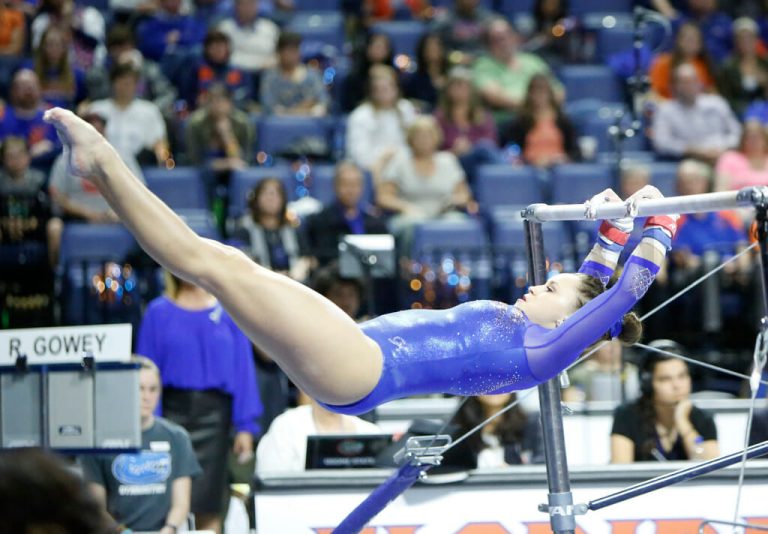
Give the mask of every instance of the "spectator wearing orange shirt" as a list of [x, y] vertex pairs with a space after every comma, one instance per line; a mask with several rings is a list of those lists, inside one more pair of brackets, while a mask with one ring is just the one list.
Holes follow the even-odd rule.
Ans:
[[710, 58], [704, 48], [701, 30], [695, 22], [686, 22], [680, 26], [672, 51], [659, 54], [651, 64], [649, 75], [652, 92], [658, 97], [665, 100], [673, 98], [673, 72], [676, 67], [684, 63], [690, 63], [696, 70], [705, 92], [713, 92], [715, 88], [714, 69]]
[[24, 46], [26, 39], [26, 25], [23, 12], [14, 7], [4, 5], [0, 5], [0, 56], [13, 56], [17, 57], [22, 55]]

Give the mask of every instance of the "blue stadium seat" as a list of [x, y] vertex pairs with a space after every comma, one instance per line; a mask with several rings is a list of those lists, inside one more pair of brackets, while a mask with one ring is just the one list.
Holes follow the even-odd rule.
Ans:
[[[494, 246], [502, 250], [517, 250], [525, 253], [525, 236], [523, 220], [519, 213], [515, 216], [501, 215], [495, 215], [492, 221], [492, 241]], [[550, 261], [571, 262], [573, 249], [570, 233], [565, 222], [551, 222], [542, 225], [543, 237], [545, 252]]]
[[294, 8], [300, 12], [304, 11], [319, 12], [339, 12], [341, 9], [341, 0], [294, 0]]
[[304, 139], [316, 139], [326, 143], [330, 152], [331, 140], [331, 134], [334, 124], [332, 119], [321, 117], [287, 116], [270, 116], [260, 119], [257, 125], [257, 149], [273, 156], [290, 149], [292, 145]]
[[413, 245], [413, 257], [418, 258], [423, 254], [433, 251], [443, 251], [447, 253], [456, 253], [469, 250], [477, 250], [488, 246], [488, 238], [481, 222], [475, 219], [466, 219], [462, 220], [436, 220], [423, 223], [415, 227]]
[[[609, 130], [615, 123], [615, 119], [611, 117], [605, 117], [597, 116], [588, 120], [582, 131], [583, 135], [594, 137], [597, 141], [597, 153], [615, 151], [615, 142]], [[636, 132], [633, 137], [625, 138], [622, 145], [623, 151], [647, 151], [650, 147], [647, 139], [641, 130]], [[629, 117], [625, 117], [622, 121], [622, 126], [625, 127], [629, 126], [630, 121]]]
[[[453, 8], [455, 0], [432, 0], [429, 4], [433, 7], [449, 8]], [[480, 0], [479, 5], [487, 9], [493, 9], [493, 5], [496, 0]], [[530, 4], [533, 5], [533, 0], [530, 0]]]
[[607, 66], [599, 65], [570, 65], [562, 67], [559, 71], [559, 77], [565, 86], [567, 102], [570, 102], [588, 98], [594, 98], [606, 102], [623, 102], [623, 93], [620, 84], [615, 75]]
[[313, 41], [333, 46], [339, 51], [342, 51], [344, 44], [344, 26], [343, 15], [339, 12], [298, 12], [292, 18], [286, 27], [287, 30], [301, 34], [304, 42], [311, 42]]
[[62, 236], [60, 257], [57, 277], [59, 282], [63, 324], [88, 324], [122, 322], [137, 322], [140, 317], [140, 303], [137, 275], [133, 269], [126, 269], [124, 263], [127, 255], [138, 248], [134, 238], [122, 225], [97, 225], [77, 223], [65, 224]]
[[473, 189], [477, 200], [484, 213], [491, 213], [495, 207], [502, 205], [525, 205], [545, 201], [541, 185], [535, 169], [529, 166], [514, 166], [502, 164], [496, 165], [484, 165], [479, 167]]
[[634, 35], [634, 30], [626, 28], [602, 28], [597, 30], [596, 41], [595, 59], [599, 61], [606, 62], [612, 55], [633, 49]]
[[273, 177], [281, 179], [286, 186], [286, 190], [290, 191], [291, 170], [286, 166], [277, 166], [273, 167], [252, 167], [234, 172], [232, 175], [229, 186], [228, 219], [233, 219], [235, 220], [247, 212], [247, 201], [248, 193], [262, 180], [266, 178]]
[[207, 210], [209, 205], [202, 176], [199, 170], [193, 167], [177, 167], [173, 169], [168, 169], [156, 167], [147, 167], [142, 170], [148, 188], [154, 193], [173, 210]]
[[677, 188], [676, 186], [678, 163], [670, 162], [657, 162], [650, 164], [651, 178], [651, 184], [658, 188], [665, 196], [672, 196], [677, 195]]
[[417, 45], [422, 36], [427, 30], [427, 26], [423, 22], [417, 21], [392, 21], [390, 22], [383, 22], [376, 24], [372, 28], [374, 32], [382, 33], [388, 36], [392, 43], [394, 55], [406, 55], [412, 58], [416, 58]]
[[219, 241], [221, 240], [221, 234], [217, 228], [215, 219], [210, 211], [183, 211], [178, 214], [194, 232], [203, 237]]
[[510, 17], [522, 13], [532, 13], [535, 4], [535, 0], [501, 0], [500, 5], [500, 11], [504, 16]]
[[610, 12], [623, 13], [628, 13], [632, 11], [633, 4], [633, 0], [578, 0], [570, 3], [570, 14], [576, 16], [583, 16], [590, 13]]
[[581, 203], [607, 188], [614, 186], [614, 181], [607, 166], [596, 164], [582, 163], [578, 164], [565, 164], [554, 167], [551, 172], [552, 204], [567, 203]]

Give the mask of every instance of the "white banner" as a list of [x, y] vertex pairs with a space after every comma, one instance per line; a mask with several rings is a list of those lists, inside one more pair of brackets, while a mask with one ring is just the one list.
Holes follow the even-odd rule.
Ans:
[[[476, 485], [416, 486], [394, 501], [377, 516], [360, 534], [551, 534], [548, 516], [536, 508], [547, 499], [546, 482], [539, 487], [506, 487], [502, 484]], [[732, 521], [736, 497], [735, 482], [713, 480], [711, 484], [673, 486], [578, 517], [576, 534], [695, 534], [704, 519]], [[257, 530], [259, 534], [329, 534], [370, 492], [360, 490], [335, 489], [270, 494], [265, 488], [256, 493]], [[768, 527], [768, 481], [760, 484], [746, 483], [741, 497], [740, 520]], [[574, 498], [578, 504], [612, 493], [620, 487], [574, 487]], [[731, 527], [715, 525], [704, 530], [704, 534], [732, 534]], [[753, 528], [747, 534], [765, 534]]]
[[96, 325], [8, 330], [0, 331], [0, 366], [14, 365], [19, 356], [26, 355], [28, 364], [80, 363], [84, 354], [91, 353], [97, 362], [114, 361], [126, 361], [131, 357], [132, 326], [128, 324], [116, 324], [112, 325]]

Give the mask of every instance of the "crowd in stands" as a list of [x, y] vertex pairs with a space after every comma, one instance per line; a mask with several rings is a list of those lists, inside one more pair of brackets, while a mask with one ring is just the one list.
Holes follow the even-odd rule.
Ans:
[[[336, 265], [339, 238], [345, 234], [390, 233], [396, 236], [401, 275], [388, 307], [433, 307], [474, 298], [509, 299], [525, 289], [518, 269], [523, 243], [498, 242], [501, 228], [515, 227], [517, 207], [534, 202], [581, 202], [610, 185], [625, 197], [650, 182], [667, 194], [685, 195], [768, 184], [768, 12], [763, 2], [717, 2], [713, 0], [649, 0], [643, 3], [668, 17], [673, 34], [661, 47], [649, 37], [635, 62], [630, 2], [605, 1], [605, 13], [582, 13], [576, 0], [339, 1], [338, 11], [298, 11], [290, 1], [12, 0], [0, 7], [0, 328], [83, 323], [92, 315], [69, 315], [67, 298], [99, 311], [101, 321], [121, 321], [120, 306], [139, 309], [137, 351], [156, 362], [163, 383], [163, 416], [186, 428], [205, 475], [193, 483], [191, 506], [206, 525], [219, 529], [227, 449], [246, 462], [261, 434], [268, 433], [257, 456], [273, 440], [288, 454], [301, 456], [301, 437], [312, 431], [371, 430], [367, 424], [328, 415], [316, 404], [278, 415], [301, 396], [276, 366], [249, 344], [211, 295], [179, 281], [163, 286], [152, 263], [135, 252], [110, 253], [87, 265], [73, 264], [68, 232], [84, 225], [115, 230], [118, 219], [88, 179], [72, 177], [55, 131], [42, 118], [52, 105], [72, 108], [104, 135], [138, 177], [205, 235], [237, 245], [259, 263], [308, 285]], [[668, 360], [649, 367], [612, 345], [576, 374], [570, 398], [629, 401], [612, 437], [615, 460], [666, 458], [710, 457], [717, 448], [714, 424], [695, 409], [653, 411], [654, 375]], [[646, 322], [648, 339], [673, 337], [699, 356], [747, 373], [758, 313], [756, 260], [751, 250], [721, 272], [710, 285], [686, 295]], [[646, 312], [713, 267], [748, 248], [751, 212], [692, 215], [682, 220], [670, 260], [642, 305]], [[541, 457], [529, 415], [512, 411], [508, 417], [484, 430], [470, 457], [478, 466], [535, 461]], [[556, 240], [562, 246], [549, 253], [553, 270], [575, 265], [594, 233], [582, 225], [561, 225]], [[357, 320], [365, 310], [363, 285], [338, 275], [322, 290]], [[478, 240], [426, 245], [420, 230], [438, 220], [472, 229]], [[738, 396], [742, 384], [699, 373], [691, 386], [687, 369], [675, 368], [684, 391], [715, 388]], [[481, 415], [493, 413], [498, 399], [481, 399], [466, 407], [462, 424], [473, 426]], [[649, 76], [643, 95], [629, 94], [622, 83], [638, 69]], [[179, 185], [170, 194], [159, 186], [178, 177]], [[599, 387], [621, 374], [626, 383]], [[179, 476], [195, 474], [192, 461]], [[189, 406], [201, 412], [189, 420]]]

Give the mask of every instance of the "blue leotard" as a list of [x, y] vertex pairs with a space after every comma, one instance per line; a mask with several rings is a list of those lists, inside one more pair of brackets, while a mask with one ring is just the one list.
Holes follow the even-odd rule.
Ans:
[[[502, 393], [529, 388], [549, 380], [571, 364], [584, 350], [607, 332], [615, 322], [631, 309], [647, 290], [659, 269], [657, 264], [634, 255], [626, 262], [621, 278], [612, 288], [585, 304], [556, 329], [548, 329], [531, 322], [522, 311], [514, 306], [492, 301], [474, 301], [446, 310], [408, 310], [382, 316], [362, 324], [362, 330], [382, 348], [383, 368], [379, 382], [367, 396], [355, 403], [341, 406], [322, 404], [331, 411], [350, 414], [364, 413], [389, 400], [419, 394], [442, 393], [469, 395]], [[603, 278], [607, 268], [587, 263], [579, 271]]]

